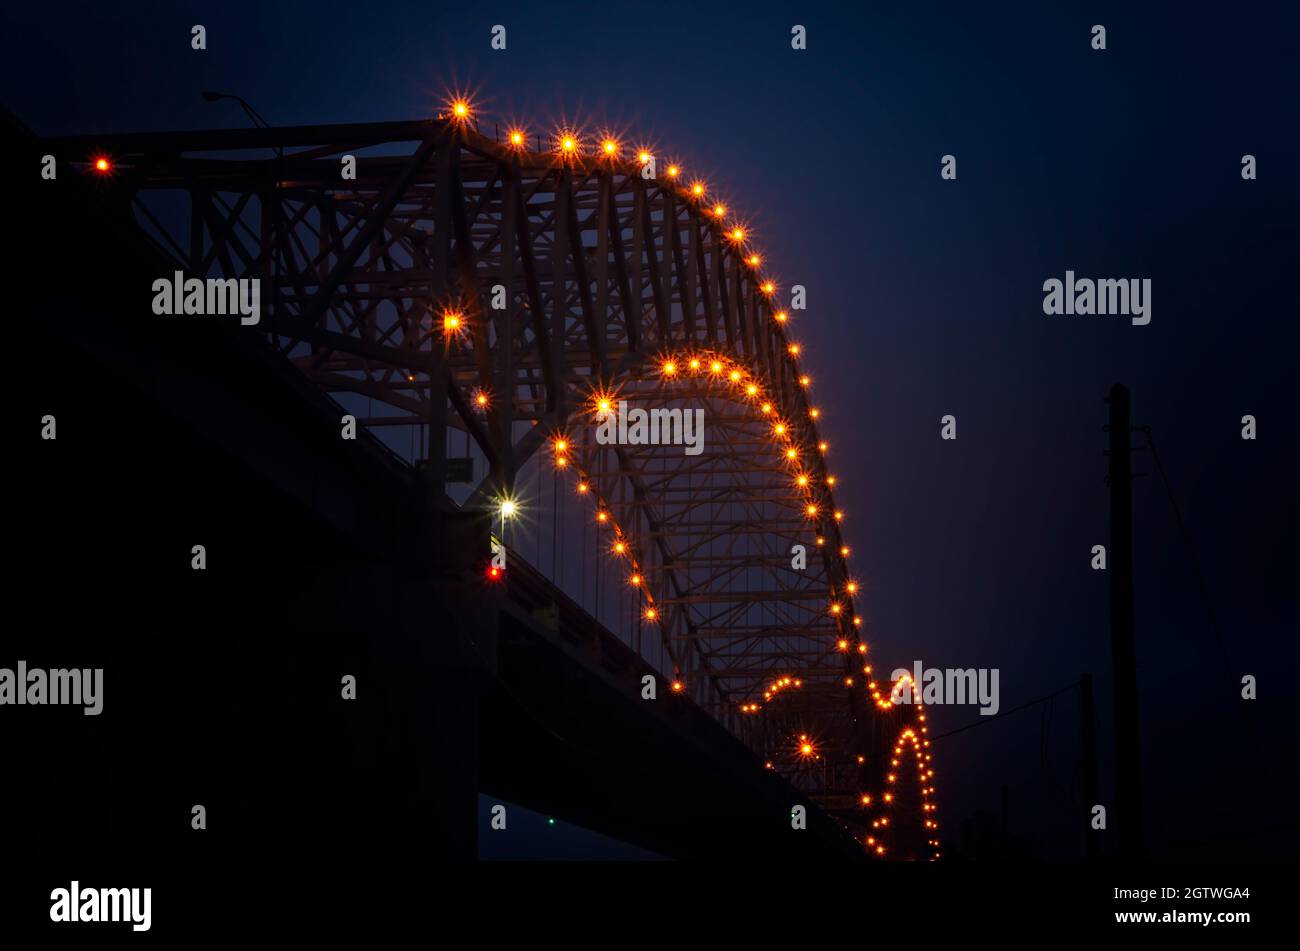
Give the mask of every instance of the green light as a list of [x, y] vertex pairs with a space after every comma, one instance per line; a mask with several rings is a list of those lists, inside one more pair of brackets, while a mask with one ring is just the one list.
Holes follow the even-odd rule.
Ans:
[[555, 821], [557, 821], [553, 818], [548, 818], [547, 823], [552, 826], [555, 825]]

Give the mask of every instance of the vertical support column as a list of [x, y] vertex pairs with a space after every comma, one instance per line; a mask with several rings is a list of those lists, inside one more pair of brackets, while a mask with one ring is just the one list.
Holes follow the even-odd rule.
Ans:
[[[661, 188], [660, 193], [663, 199], [662, 243], [659, 256], [659, 273], [661, 289], [661, 298], [666, 315], [660, 320], [660, 347], [666, 350], [672, 346], [671, 331], [673, 278], [676, 272], [674, 253], [676, 226], [674, 198], [671, 188]], [[682, 326], [685, 333], [685, 318]]]
[[513, 440], [513, 354], [516, 307], [514, 290], [519, 177], [517, 163], [512, 168], [502, 168], [503, 188], [501, 234], [501, 263], [500, 280], [506, 290], [506, 307], [494, 314], [495, 334], [495, 380], [489, 410], [489, 418], [499, 460], [492, 476], [497, 485], [506, 492], [512, 491], [516, 470]]
[[632, 182], [633, 195], [632, 245], [630, 259], [630, 279], [631, 307], [627, 316], [627, 329], [629, 342], [639, 339], [643, 310], [642, 261], [645, 237], [644, 221], [645, 191], [641, 181], [638, 177]]
[[[695, 271], [693, 258], [688, 265], [683, 253], [680, 224], [675, 196], [672, 188], [665, 189], [667, 222], [669, 223], [672, 267], [670, 273], [675, 274], [680, 293], [683, 322], [682, 327], [683, 340], [690, 344], [694, 342], [695, 334]], [[669, 281], [669, 292], [671, 295], [671, 281]]]
[[[747, 357], [753, 357], [753, 339], [750, 326], [751, 301], [747, 300], [742, 282], [744, 265], [738, 253], [734, 253], [732, 257], [732, 274], [733, 296], [736, 303], [740, 333], [741, 346]], [[749, 281], [752, 294], [753, 285]]]
[[[459, 142], [454, 134], [444, 134], [435, 153], [434, 237], [433, 241], [429, 307], [432, 324], [436, 331], [440, 331], [440, 314], [446, 305], [450, 279], [452, 239], [452, 204], [459, 190], [456, 186], [459, 175]], [[429, 365], [428, 442], [424, 492], [434, 512], [445, 508], [446, 443], [448, 371], [440, 333], [435, 333], [432, 338]]]
[[700, 234], [700, 223], [697, 211], [693, 208], [689, 214], [690, 230], [690, 244], [692, 261], [698, 275], [700, 294], [703, 305], [706, 328], [706, 339], [710, 345], [717, 345], [716, 296], [711, 278], [711, 269], [706, 261], [704, 244]]
[[563, 372], [567, 307], [567, 286], [565, 264], [568, 253], [568, 223], [572, 191], [572, 175], [566, 168], [559, 177], [556, 193], [555, 221], [551, 260], [552, 282], [552, 305], [549, 330], [552, 386], [547, 401], [548, 410], [554, 412], [559, 419], [564, 419], [564, 402], [565, 376]]
[[735, 325], [735, 314], [731, 298], [728, 290], [723, 239], [716, 229], [710, 228], [714, 259], [713, 261], [716, 286], [719, 296], [725, 340], [729, 349], [735, 350], [737, 343], [737, 329]]
[[599, 173], [598, 188], [596, 251], [595, 269], [596, 293], [594, 323], [602, 334], [610, 322], [609, 311], [609, 282], [608, 278], [611, 184], [611, 176], [607, 170]]
[[1132, 860], [1142, 857], [1142, 815], [1134, 621], [1134, 595], [1133, 591], [1130, 414], [1129, 392], [1122, 384], [1116, 384], [1110, 389], [1109, 402], [1110, 578], [1110, 615], [1114, 684], [1116, 751], [1116, 825], [1118, 830], [1121, 857]]

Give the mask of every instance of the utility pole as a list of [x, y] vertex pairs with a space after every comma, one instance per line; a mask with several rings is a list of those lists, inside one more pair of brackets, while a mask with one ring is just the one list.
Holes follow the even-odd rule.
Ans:
[[1128, 390], [1121, 384], [1114, 384], [1109, 393], [1109, 454], [1110, 526], [1110, 617], [1114, 686], [1116, 753], [1116, 780], [1115, 821], [1118, 832], [1120, 857], [1129, 861], [1143, 857], [1142, 814], [1134, 624], [1133, 588], [1130, 405]]
[[1100, 840], [1096, 830], [1091, 827], [1092, 811], [1098, 800], [1098, 781], [1095, 736], [1095, 720], [1092, 673], [1084, 673], [1080, 680], [1080, 710], [1081, 724], [1083, 816], [1085, 835], [1085, 855], [1090, 860], [1096, 859], [1099, 853]]

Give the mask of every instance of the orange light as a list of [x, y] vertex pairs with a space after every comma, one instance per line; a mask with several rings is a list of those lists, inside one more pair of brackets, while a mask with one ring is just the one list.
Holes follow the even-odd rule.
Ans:
[[616, 554], [624, 554], [626, 551], [626, 544], [620, 540], [614, 543], [613, 550]]
[[847, 651], [848, 647], [848, 641], [845, 639], [840, 639], [837, 643], [837, 649], [841, 651]]
[[671, 376], [675, 375], [677, 368], [675, 362], [671, 361], [666, 361], [662, 367], [662, 372], [664, 376]]
[[642, 578], [640, 574], [634, 573], [629, 577], [629, 583], [634, 586], [638, 586], [641, 584]]
[[809, 480], [807, 474], [801, 474], [796, 477], [796, 483], [801, 487], [807, 487]]
[[770, 295], [774, 293], [776, 288], [774, 283], [770, 281], [766, 281], [761, 285], [761, 289], [764, 294]]
[[853, 677], [845, 677], [844, 682], [846, 686], [853, 686]]
[[840, 550], [841, 557], [848, 557], [850, 553], [850, 549], [849, 546], [842, 546]]
[[825, 543], [825, 539], [821, 536], [817, 536], [816, 541], [817, 546], [823, 546]]
[[772, 413], [773, 409], [772, 404], [768, 402], [761, 403], [760, 409], [763, 414], [768, 414]]
[[773, 426], [774, 432], [777, 436], [784, 436], [786, 432], [786, 428], [785, 424], [778, 422]]
[[747, 259], [747, 263], [752, 267], [758, 267], [762, 262], [761, 256], [755, 253], [750, 255]]
[[[658, 613], [656, 609], [652, 606], [645, 608], [643, 615], [646, 620], [653, 621], [657, 619]], [[680, 690], [681, 686], [675, 686], [674, 690]]]
[[833, 475], [829, 475], [826, 480], [828, 486], [833, 487], [837, 484], [837, 477]]
[[586, 494], [589, 489], [589, 485], [584, 481], [578, 484], [577, 489], [578, 494]]
[[751, 383], [747, 385], [746, 390], [747, 395], [751, 397], [756, 396], [758, 392], [758, 388], [755, 384]]
[[468, 118], [471, 112], [469, 104], [465, 99], [456, 99], [451, 105], [451, 110], [454, 117], [461, 120]]
[[798, 459], [798, 451], [793, 447], [786, 450], [785, 455], [787, 459], [792, 461]]
[[834, 518], [838, 521], [842, 521], [844, 517], [844, 512], [838, 510], [834, 512]]
[[514, 129], [509, 132], [508, 137], [509, 143], [514, 147], [519, 148], [524, 146], [526, 139], [525, 134], [522, 130]]
[[680, 172], [679, 166], [675, 165], [670, 165], [667, 170], [667, 173], [670, 178], [675, 178], [679, 176]]
[[801, 349], [799, 345], [795, 343], [791, 343], [788, 347], [788, 352], [793, 356], [798, 356]]
[[745, 239], [746, 233], [742, 227], [736, 227], [731, 231], [730, 236], [732, 240], [739, 243]]
[[692, 195], [699, 197], [704, 195], [705, 191], [705, 186], [701, 183], [697, 182], [692, 184], [691, 189]]
[[788, 314], [784, 311], [779, 311], [774, 314], [774, 318], [778, 323], [782, 323], [786, 322], [788, 318]]
[[812, 419], [818, 419], [820, 415], [820, 410], [817, 408], [813, 408], [809, 410], [809, 414]]
[[809, 504], [806, 508], [806, 514], [810, 517], [815, 517], [818, 511], [818, 507], [814, 504]]
[[[867, 645], [859, 643], [858, 648], [858, 652], [861, 654], [865, 654], [867, 651]], [[854, 621], [856, 625], [860, 619], [855, 616]]]
[[713, 374], [720, 374], [723, 369], [723, 364], [719, 361], [716, 360], [711, 362], [710, 369]]
[[563, 439], [556, 439], [554, 443], [554, 449], [557, 454], [567, 452], [568, 448], [567, 440]]
[[837, 616], [842, 612], [842, 606], [838, 603], [832, 603], [830, 606], [830, 614]]
[[698, 371], [701, 365], [699, 360], [693, 357], [689, 362], [689, 368], [694, 371]]
[[[811, 384], [811, 377], [807, 375], [804, 375], [799, 378], [799, 382], [801, 386], [806, 387]], [[791, 352], [797, 352], [796, 350]]]
[[641, 150], [638, 154], [638, 162], [643, 165], [650, 161], [652, 156], [646, 150]]
[[445, 333], [454, 333], [461, 329], [462, 317], [458, 312], [452, 311], [444, 312], [443, 321], [443, 328]]
[[490, 397], [485, 391], [479, 390], [474, 397], [475, 402], [478, 407], [483, 408], [487, 407], [490, 402]]
[[617, 142], [611, 139], [605, 139], [602, 144], [602, 151], [608, 156], [616, 155], [618, 151], [618, 146]]
[[726, 206], [718, 202], [713, 208], [713, 214], [717, 217], [723, 217], [726, 212]]
[[858, 590], [858, 586], [856, 582], [850, 581], [846, 586], [846, 590], [851, 594], [855, 594]]
[[819, 450], [824, 453], [828, 450], [828, 442], [824, 441], [820, 441], [818, 445]]
[[729, 375], [729, 379], [734, 383], [740, 382], [742, 375], [739, 370], [732, 370]]
[[807, 756], [812, 755], [814, 749], [811, 743], [802, 743], [800, 749], [801, 755]]
[[571, 154], [577, 150], [578, 144], [576, 137], [572, 135], [566, 134], [561, 136], [560, 145], [562, 151]]
[[597, 512], [597, 518], [598, 522], [603, 523], [608, 520], [608, 515], [604, 510]]
[[112, 166], [109, 160], [104, 157], [98, 157], [94, 163], [94, 168], [101, 173], [106, 173], [110, 171]]

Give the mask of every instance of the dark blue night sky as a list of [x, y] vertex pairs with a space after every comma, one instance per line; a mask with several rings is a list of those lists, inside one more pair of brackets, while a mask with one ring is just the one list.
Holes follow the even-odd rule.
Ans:
[[[1000, 667], [1003, 710], [1052, 692], [1091, 670], [1097, 679], [1103, 788], [1111, 787], [1110, 669], [1106, 575], [1089, 570], [1089, 548], [1108, 539], [1103, 396], [1117, 380], [1132, 389], [1135, 423], [1151, 425], [1193, 541], [1223, 640], [1212, 629], [1165, 490], [1146, 453], [1136, 453], [1135, 531], [1138, 661], [1148, 836], [1158, 853], [1275, 854], [1294, 850], [1296, 612], [1297, 362], [1300, 262], [1300, 10], [1295, 3], [1218, 5], [1102, 3], [951, 4], [659, 3], [209, 3], [21, 4], [6, 12], [0, 69], [6, 105], [40, 135], [245, 126], [235, 104], [202, 102], [205, 87], [242, 94], [274, 125], [369, 121], [429, 116], [452, 87], [470, 91], [481, 112], [548, 134], [563, 120], [626, 130], [703, 177], [752, 223], [781, 283], [807, 286], [809, 307], [793, 326], [815, 378], [856, 567], [866, 584], [868, 632], [879, 666]], [[950, 836], [976, 811], [995, 811], [1006, 783], [1011, 827], [1047, 857], [1078, 855], [1083, 837], [1064, 828], [1077, 786], [1078, 716], [1075, 693], [936, 743], [939, 798]], [[1043, 316], [1042, 283], [1070, 269], [1080, 276], [1151, 278], [1153, 320]], [[936, 709], [935, 735], [979, 719], [974, 707]], [[1233, 687], [1245, 673], [1259, 677], [1260, 700], [1244, 705]], [[190, 25], [207, 26], [208, 51], [190, 50]], [[941, 155], [957, 156], [958, 181], [940, 181]], [[508, 27], [508, 51], [489, 49], [490, 27]], [[790, 50], [790, 26], [807, 26], [808, 50]], [[939, 440], [943, 415], [958, 417], [958, 441]], [[1258, 181], [1240, 179], [1242, 154], [1258, 157]], [[1240, 439], [1242, 415], [1258, 417], [1259, 439]], [[1091, 25], [1106, 25], [1107, 50], [1089, 48]]]

